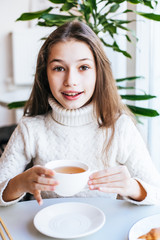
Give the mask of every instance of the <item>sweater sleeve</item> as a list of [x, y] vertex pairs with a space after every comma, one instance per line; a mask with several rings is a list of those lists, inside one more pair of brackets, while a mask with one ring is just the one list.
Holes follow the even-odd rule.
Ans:
[[[128, 117], [124, 117], [127, 119], [122, 119], [120, 120], [119, 131], [119, 138], [122, 144], [120, 144], [121, 149], [119, 149], [120, 155], [119, 153], [118, 163], [126, 165], [132, 177], [138, 181], [143, 187], [146, 190], [147, 194], [146, 198], [142, 201], [141, 202], [132, 200], [128, 198], [123, 198], [126, 200], [133, 203], [141, 205], [145, 205], [160, 204], [160, 175], [152, 161], [148, 151], [145, 143], [142, 138], [142, 137], [133, 122]], [[124, 125], [121, 128], [120, 125]]]
[[5, 189], [10, 179], [23, 172], [26, 166], [31, 160], [32, 157], [30, 153], [30, 149], [28, 137], [28, 132], [22, 119], [17, 127], [14, 131], [0, 159], [0, 205], [2, 206], [6, 206], [14, 203], [19, 201], [24, 195], [17, 199], [13, 201], [7, 202], [4, 201], [2, 197], [4, 189]]

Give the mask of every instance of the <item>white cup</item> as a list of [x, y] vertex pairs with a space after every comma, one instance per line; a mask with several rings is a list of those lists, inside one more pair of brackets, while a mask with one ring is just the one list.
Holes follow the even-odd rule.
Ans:
[[[56, 193], [61, 196], [65, 197], [72, 196], [80, 192], [86, 185], [89, 178], [90, 171], [88, 165], [84, 163], [79, 161], [69, 160], [55, 160], [48, 162], [45, 166], [46, 168], [51, 169], [55, 171], [54, 179], [59, 183], [55, 188], [55, 193]], [[64, 173], [56, 172], [56, 169], [61, 168], [62, 166], [64, 170], [65, 167], [76, 167], [81, 168], [85, 171], [78, 173]]]

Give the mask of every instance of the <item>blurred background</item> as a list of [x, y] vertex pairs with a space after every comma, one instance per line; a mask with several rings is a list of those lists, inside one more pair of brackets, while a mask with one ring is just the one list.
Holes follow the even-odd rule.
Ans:
[[[36, 20], [30, 21], [16, 21], [22, 13], [27, 12], [38, 11], [47, 8], [51, 5], [48, 0], [13, 0], [0, 0], [0, 7], [1, 11], [0, 20], [1, 27], [0, 34], [0, 127], [7, 126], [17, 123], [23, 114], [23, 109], [8, 109], [7, 104], [14, 101], [26, 101], [30, 93], [34, 77], [36, 59], [38, 51], [43, 42], [40, 39], [53, 31], [53, 27], [51, 28], [39, 27]], [[152, 21], [137, 16], [137, 21], [131, 23], [131, 27], [135, 31], [138, 41], [137, 41], [131, 36], [130, 36], [133, 40], [133, 44], [130, 44], [122, 38], [118, 38], [122, 48], [127, 50], [132, 55], [132, 59], [128, 59], [121, 54], [116, 52], [109, 48], [106, 48], [106, 53], [111, 62], [113, 73], [115, 78], [120, 78], [128, 76], [141, 76], [145, 77], [135, 81], [136, 90], [134, 90], [134, 93], [138, 93], [140, 88], [147, 93], [158, 97], [151, 100], [138, 102], [138, 106], [156, 109], [160, 113], [160, 62], [159, 58], [160, 54], [160, 22]], [[142, 124], [138, 124], [138, 127], [147, 145], [152, 158], [160, 171], [160, 116], [152, 118], [142, 118], [141, 120]], [[133, 10], [142, 11], [149, 11], [145, 6], [132, 5]], [[157, 8], [157, 13], [160, 14], [160, 5]], [[129, 19], [129, 17], [126, 13], [126, 18]], [[59, 10], [55, 8], [55, 13]]]

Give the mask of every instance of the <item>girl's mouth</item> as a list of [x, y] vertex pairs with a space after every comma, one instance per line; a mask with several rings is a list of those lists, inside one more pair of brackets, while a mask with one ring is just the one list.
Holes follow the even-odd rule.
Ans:
[[83, 94], [83, 90], [82, 92], [62, 92], [62, 93], [65, 99], [66, 98], [68, 100], [76, 100]]

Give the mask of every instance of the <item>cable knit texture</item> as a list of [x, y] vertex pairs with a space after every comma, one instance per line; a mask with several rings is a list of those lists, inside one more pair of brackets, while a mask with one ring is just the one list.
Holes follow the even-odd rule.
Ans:
[[[131, 175], [140, 182], [147, 192], [146, 198], [140, 202], [134, 201], [128, 198], [125, 198], [126, 200], [136, 204], [160, 204], [160, 175], [154, 166], [150, 157], [148, 151], [142, 138], [136, 127], [130, 118], [124, 114], [120, 116], [116, 123], [115, 133], [113, 141], [107, 156], [103, 149], [105, 138], [105, 131], [98, 126], [96, 119], [94, 116], [93, 107], [92, 103], [79, 109], [73, 110], [67, 110], [63, 108], [56, 102], [50, 98], [49, 103], [52, 109], [51, 111], [44, 115], [33, 117], [23, 117], [12, 135], [0, 160], [0, 205], [6, 206], [15, 203], [20, 200], [23, 196], [13, 201], [5, 202], [2, 197], [3, 192], [7, 185], [9, 180], [23, 171], [28, 163], [33, 160], [34, 165], [44, 165], [51, 160], [66, 159], [81, 161], [87, 163], [90, 167], [91, 171], [95, 171], [110, 167], [121, 165], [126, 165]], [[90, 191], [87, 186], [83, 191], [76, 195], [78, 197], [90, 197], [99, 196], [116, 198], [116, 194], [108, 194], [97, 191]], [[42, 198], [60, 197], [53, 192], [42, 192]]]

